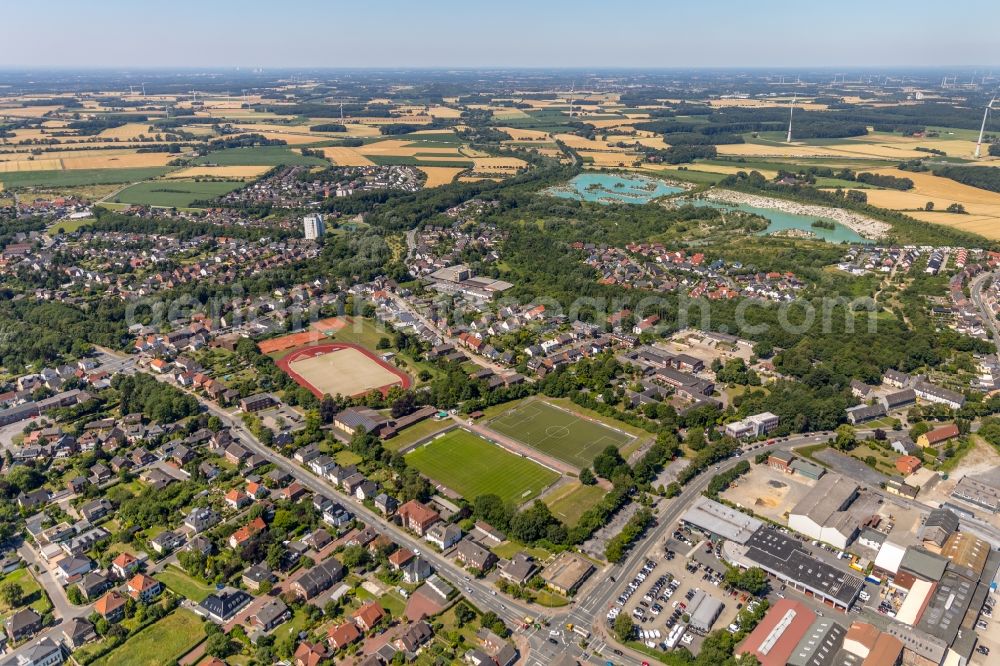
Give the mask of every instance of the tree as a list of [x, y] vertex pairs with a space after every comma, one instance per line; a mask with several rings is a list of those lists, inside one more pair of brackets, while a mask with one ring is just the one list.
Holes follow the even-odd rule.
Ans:
[[855, 430], [849, 425], [845, 424], [838, 427], [836, 431], [836, 435], [833, 444], [836, 449], [843, 451], [851, 451], [857, 444]]
[[724, 576], [724, 580], [734, 587], [750, 593], [756, 596], [760, 596], [766, 593], [768, 585], [767, 577], [764, 571], [758, 567], [752, 567], [743, 572], [736, 567], [729, 567]]
[[207, 640], [205, 652], [209, 655], [222, 659], [232, 654], [234, 650], [234, 646], [233, 642], [228, 635], [220, 631], [216, 633], [212, 633]]
[[596, 479], [592, 471], [588, 468], [583, 468], [580, 472], [579, 477], [579, 481], [584, 485], [592, 485], [596, 484]]
[[925, 212], [926, 211], [933, 211], [935, 206], [934, 202], [932, 201], [927, 201], [924, 207]]
[[629, 616], [625, 613], [621, 613], [615, 618], [614, 627], [615, 635], [620, 642], [625, 642], [630, 640], [634, 637], [635, 625]]
[[700, 451], [706, 447], [705, 429], [699, 426], [689, 428], [684, 442], [694, 451]]
[[19, 606], [23, 603], [24, 593], [22, 586], [16, 582], [6, 582], [0, 586], [0, 600], [9, 608], [15, 608]]
[[475, 612], [465, 603], [460, 603], [455, 606], [455, 613], [456, 621], [459, 627], [463, 626], [474, 620], [476, 616]]

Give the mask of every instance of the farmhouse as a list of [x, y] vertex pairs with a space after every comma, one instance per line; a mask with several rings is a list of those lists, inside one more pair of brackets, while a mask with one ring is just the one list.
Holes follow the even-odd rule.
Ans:
[[923, 448], [930, 446], [935, 446], [955, 437], [959, 436], [960, 432], [957, 425], [953, 424], [949, 424], [924, 433], [917, 438], [917, 445]]

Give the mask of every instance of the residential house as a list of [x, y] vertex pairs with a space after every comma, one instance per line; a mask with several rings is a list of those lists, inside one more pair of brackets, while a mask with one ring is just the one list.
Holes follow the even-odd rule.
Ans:
[[229, 542], [230, 547], [234, 549], [247, 545], [256, 539], [266, 531], [267, 527], [262, 518], [258, 517], [248, 523], [235, 531], [230, 537]]
[[249, 618], [252, 625], [256, 626], [265, 632], [269, 632], [284, 622], [291, 617], [291, 613], [285, 603], [279, 598], [271, 598], [255, 612]]
[[339, 650], [344, 648], [360, 639], [362, 635], [357, 625], [353, 622], [347, 622], [330, 627], [327, 634], [327, 643], [335, 650]]
[[497, 559], [493, 553], [476, 542], [470, 539], [465, 539], [459, 543], [454, 552], [454, 557], [463, 563], [466, 567], [470, 567], [479, 571], [487, 571], [496, 563]]
[[358, 626], [364, 632], [368, 632], [375, 628], [382, 619], [386, 617], [385, 611], [377, 601], [371, 601], [366, 603], [352, 613], [351, 617]]
[[142, 574], [137, 574], [127, 582], [127, 592], [133, 599], [142, 601], [148, 603], [162, 591], [162, 587], [159, 581], [149, 576]]
[[398, 512], [403, 526], [423, 537], [429, 528], [440, 519], [439, 513], [429, 508], [417, 500], [411, 500], [400, 506]]
[[138, 568], [140, 564], [139, 560], [127, 552], [121, 552], [112, 560], [111, 567], [112, 573], [118, 578], [122, 580], [128, 579]]
[[336, 558], [330, 558], [314, 566], [301, 575], [291, 584], [290, 589], [301, 598], [308, 601], [329, 588], [345, 576], [345, 568]]
[[441, 550], [445, 550], [462, 540], [463, 532], [457, 525], [450, 523], [438, 522], [430, 527], [424, 536], [425, 540], [435, 545]]

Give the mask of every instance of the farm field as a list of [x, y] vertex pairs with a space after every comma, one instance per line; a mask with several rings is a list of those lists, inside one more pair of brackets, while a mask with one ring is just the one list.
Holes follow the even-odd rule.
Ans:
[[609, 445], [621, 448], [633, 440], [632, 436], [567, 410], [561, 409], [539, 400], [534, 400], [523, 403], [488, 422], [488, 427], [558, 459], [580, 468], [589, 467], [598, 454]]
[[239, 179], [250, 179], [255, 178], [269, 171], [271, 167], [264, 165], [232, 165], [230, 166], [196, 166], [183, 168], [169, 174], [169, 178], [188, 178], [205, 177]]
[[165, 663], [171, 663], [189, 651], [203, 639], [205, 635], [202, 620], [192, 612], [184, 609], [179, 609], [146, 628], [100, 659], [94, 662], [95, 666], [158, 666]]
[[410, 378], [361, 347], [339, 343], [306, 347], [292, 352], [278, 361], [278, 366], [302, 386], [310, 390], [318, 397], [328, 395], [356, 396], [375, 389], [386, 391], [391, 387], [398, 385], [408, 389], [411, 383]]
[[585, 512], [597, 504], [604, 496], [606, 491], [597, 485], [587, 486], [577, 481], [573, 481], [555, 489], [542, 498], [556, 517], [569, 527], [574, 526]]
[[[883, 208], [911, 211], [907, 214], [920, 220], [949, 226], [981, 235], [991, 239], [1000, 239], [1000, 194], [977, 188], [925, 172], [905, 172], [895, 168], [873, 169], [874, 173], [910, 178], [915, 185], [910, 191], [884, 190], [867, 190], [869, 203]], [[961, 203], [969, 214], [953, 214], [945, 212], [946, 208], [953, 203]], [[930, 212], [922, 210], [927, 202], [933, 202], [935, 210]]]
[[427, 180], [424, 187], [430, 188], [437, 187], [451, 183], [457, 174], [461, 173], [465, 169], [457, 167], [420, 166], [419, 169], [427, 175]]
[[521, 504], [535, 498], [548, 486], [559, 478], [558, 473], [508, 451], [466, 430], [456, 429], [414, 450], [406, 455], [407, 462], [433, 481], [439, 483], [471, 500], [480, 495], [496, 493], [503, 501]]
[[284, 165], [288, 166], [305, 165], [328, 166], [329, 162], [320, 158], [304, 156], [300, 153], [285, 146], [262, 146], [233, 148], [214, 152], [196, 159], [193, 163], [202, 165], [213, 164], [224, 166], [245, 166], [264, 165], [269, 166]]
[[225, 181], [215, 182], [207, 181], [155, 180], [136, 184], [123, 190], [112, 198], [115, 203], [120, 203], [179, 208], [190, 207], [196, 200], [211, 199], [231, 191], [243, 185], [241, 181]]
[[0, 173], [0, 184], [7, 187], [30, 186], [39, 186], [68, 187], [88, 185], [130, 183], [159, 177], [173, 170], [169, 167], [150, 167], [148, 168], [120, 169], [84, 169], [68, 171], [57, 170], [43, 171], [34, 171], [11, 173]]

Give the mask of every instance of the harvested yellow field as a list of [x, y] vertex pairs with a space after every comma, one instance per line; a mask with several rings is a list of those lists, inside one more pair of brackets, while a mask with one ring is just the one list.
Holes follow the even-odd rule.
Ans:
[[0, 173], [32, 171], [60, 170], [63, 168], [61, 159], [39, 159], [35, 160], [26, 160], [0, 161]]
[[356, 149], [363, 155], [376, 155], [410, 157], [416, 156], [417, 154], [426, 155], [461, 157], [459, 151], [454, 146], [427, 146], [413, 141], [398, 139], [388, 139], [388, 140], [370, 143]]
[[718, 154], [723, 155], [776, 157], [793, 158], [800, 157], [847, 157], [849, 153], [845, 151], [839, 151], [829, 146], [812, 146], [796, 144], [780, 145], [743, 143], [745, 144], [729, 144], [716, 146]]
[[345, 135], [349, 137], [371, 137], [380, 136], [380, 132], [377, 127], [362, 124], [350, 123], [345, 123], [348, 132], [343, 133], [338, 133], [337, 136]]
[[550, 135], [544, 131], [527, 129], [520, 129], [512, 127], [499, 127], [496, 128], [510, 135], [512, 140], [517, 141], [550, 141]]
[[337, 166], [370, 166], [374, 164], [373, 162], [362, 155], [354, 148], [333, 146], [321, 148], [325, 157], [329, 159]]
[[670, 146], [665, 143], [662, 137], [635, 136], [637, 137], [622, 137], [621, 140], [625, 142], [629, 142], [634, 141], [643, 146], [656, 149], [665, 150]]
[[591, 164], [603, 167], [623, 167], [630, 166], [640, 158], [636, 154], [621, 152], [595, 151], [580, 151], [581, 158], [589, 158], [592, 160]]
[[[403, 123], [410, 124], [428, 124], [432, 122], [432, 118], [428, 116], [402, 116], [400, 117], [354, 117], [345, 119], [344, 123], [358, 123], [378, 126], [382, 125]], [[335, 119], [330, 119], [329, 122], [340, 122]]]
[[51, 139], [53, 138], [42, 129], [19, 129], [13, 131], [14, 137], [6, 139], [8, 143], [16, 144], [31, 141], [36, 141], [44, 139]]
[[[909, 215], [928, 222], [938, 223], [979, 234], [992, 239], [1000, 239], [1000, 194], [969, 186], [928, 173], [912, 173], [893, 168], [873, 169], [875, 173], [910, 178], [914, 183], [914, 189], [907, 191], [885, 190], [867, 190], [869, 204], [897, 210], [906, 210]], [[944, 212], [947, 207], [955, 203], [961, 204], [969, 214], [965, 215]], [[922, 211], [927, 202], [933, 202], [935, 211]]]
[[[725, 175], [733, 175], [741, 171], [747, 173], [751, 170], [745, 167], [697, 163], [680, 165], [691, 171], [695, 171], [722, 174]], [[772, 179], [777, 176], [777, 172], [773, 170], [761, 169], [754, 169], [763, 175], [765, 178]]]
[[33, 106], [31, 107], [6, 107], [0, 108], [0, 118], [5, 116], [21, 118], [38, 118], [42, 117], [48, 113], [63, 108], [59, 106]]
[[487, 180], [497, 182], [501, 181], [502, 179], [494, 177], [478, 176], [462, 176], [458, 178], [458, 182], [468, 183], [485, 181]]
[[587, 124], [591, 125], [596, 129], [606, 129], [629, 126], [639, 122], [644, 122], [648, 118], [642, 118], [622, 117], [624, 118], [587, 120]]
[[459, 150], [460, 154], [467, 157], [478, 158], [489, 157], [489, 153], [479, 150], [474, 149], [468, 146], [462, 146]]
[[452, 182], [457, 174], [465, 170], [464, 168], [450, 167], [417, 167], [428, 176], [424, 186], [429, 188], [438, 187]]
[[461, 110], [439, 105], [431, 107], [427, 111], [432, 117], [437, 118], [455, 119], [461, 117]]
[[476, 172], [491, 171], [508, 172], [524, 168], [528, 165], [525, 161], [518, 158], [506, 157], [489, 157], [485, 158], [474, 158], [474, 168]]
[[129, 141], [134, 140], [143, 135], [153, 137], [157, 132], [151, 132], [148, 123], [129, 123], [122, 126], [103, 130], [97, 136], [102, 139], [117, 139], [121, 141]]
[[165, 166], [177, 156], [167, 153], [128, 153], [119, 155], [85, 156], [83, 150], [74, 157], [62, 158], [63, 169], [90, 169], [113, 168], [128, 168]]
[[620, 150], [611, 147], [608, 142], [597, 140], [593, 140], [573, 134], [558, 134], [554, 137], [561, 141], [571, 148], [582, 150], [609, 151]]
[[519, 109], [502, 107], [492, 109], [492, 114], [495, 119], [500, 120], [506, 120], [524, 118], [528, 117], [528, 114]]
[[272, 167], [266, 166], [193, 166], [172, 172], [163, 177], [168, 178], [180, 178], [213, 177], [232, 179], [238, 179], [255, 178], [267, 172]]

